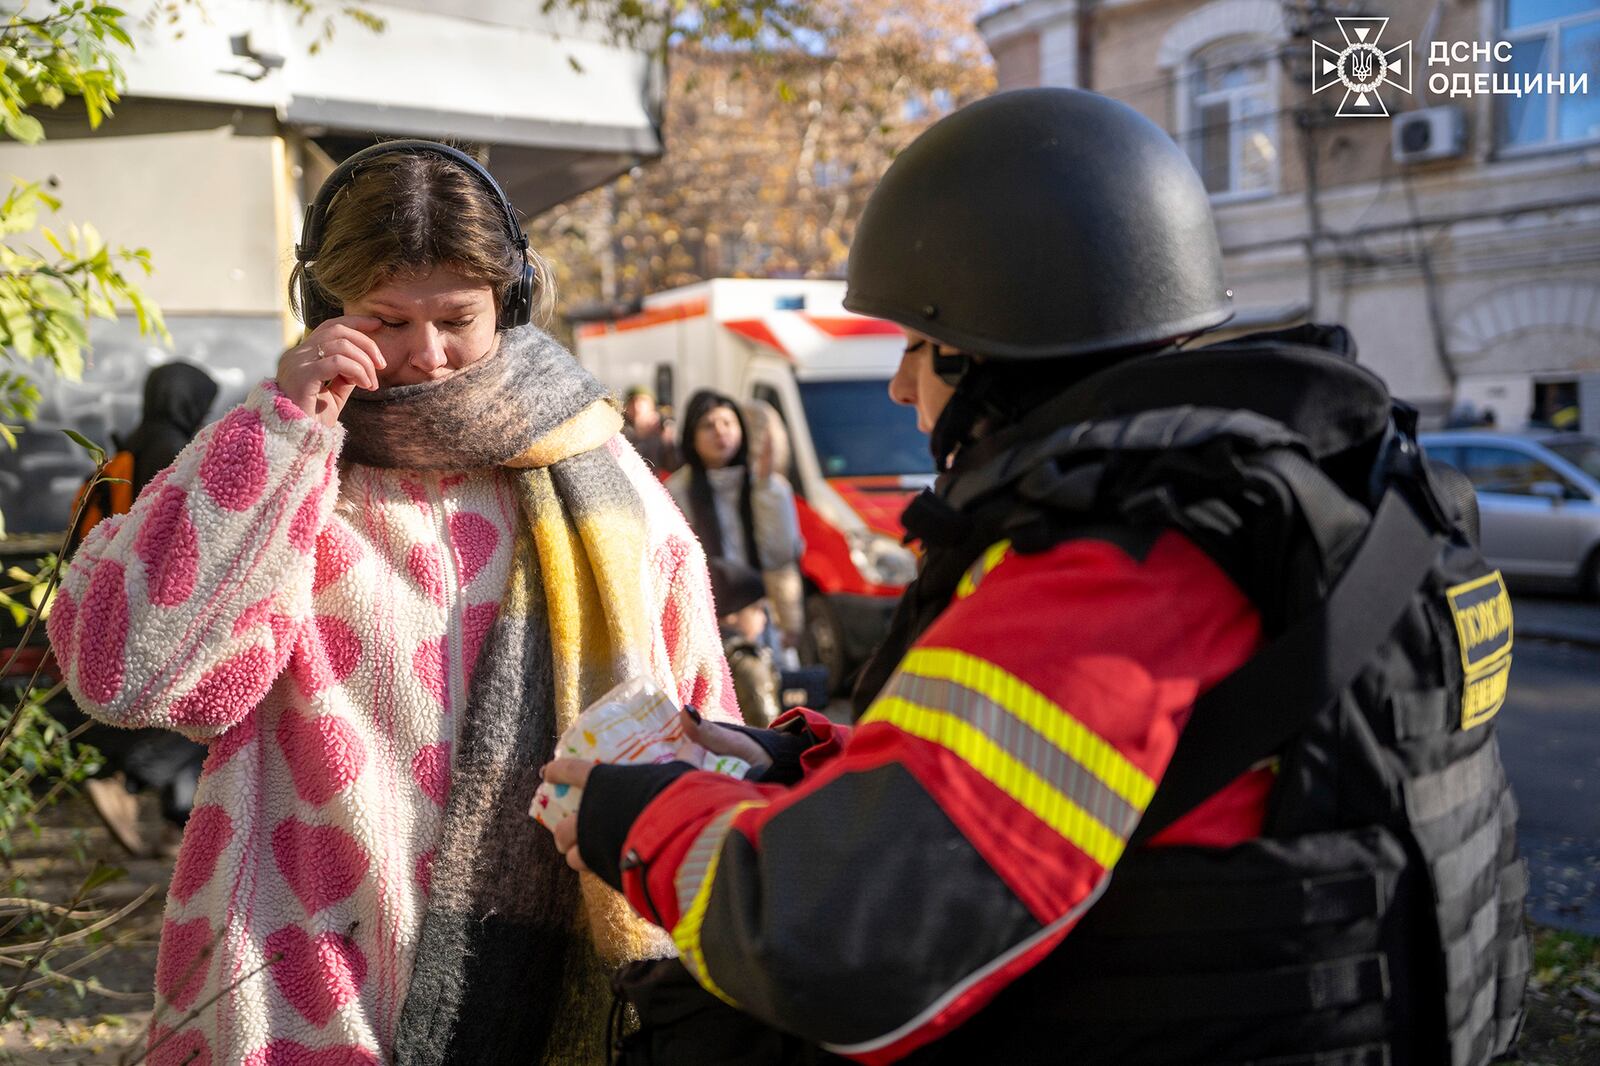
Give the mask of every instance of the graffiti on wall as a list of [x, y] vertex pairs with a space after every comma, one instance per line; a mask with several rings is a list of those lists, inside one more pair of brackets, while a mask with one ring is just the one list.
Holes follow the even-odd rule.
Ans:
[[179, 358], [203, 367], [219, 384], [219, 393], [208, 418], [215, 419], [242, 400], [252, 383], [272, 374], [282, 347], [280, 321], [274, 317], [174, 316], [167, 321], [173, 340], [170, 348], [139, 335], [131, 322], [95, 323], [93, 347], [82, 381], [70, 382], [45, 373], [32, 375], [42, 397], [37, 416], [19, 435], [15, 452], [0, 445], [0, 509], [8, 533], [51, 533], [66, 528], [75, 493], [94, 467], [83, 451], [61, 431], [70, 427], [109, 450], [138, 424], [141, 414], [143, 383], [151, 368]]

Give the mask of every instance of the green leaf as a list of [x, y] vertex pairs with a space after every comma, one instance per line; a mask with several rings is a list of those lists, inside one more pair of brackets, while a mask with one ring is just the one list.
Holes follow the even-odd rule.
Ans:
[[68, 428], [62, 431], [74, 442], [90, 454], [91, 458], [95, 459], [97, 466], [104, 464], [107, 454], [103, 448], [75, 430]]
[[36, 144], [45, 137], [42, 122], [30, 115], [24, 114], [8, 115], [3, 119], [3, 127], [6, 133], [13, 138], [26, 144]]
[[99, 862], [85, 880], [81, 890], [85, 895], [104, 885], [115, 881], [127, 876], [127, 872], [124, 868]]

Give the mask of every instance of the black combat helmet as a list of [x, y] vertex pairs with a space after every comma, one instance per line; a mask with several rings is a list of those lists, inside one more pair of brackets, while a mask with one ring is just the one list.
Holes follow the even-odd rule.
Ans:
[[899, 155], [871, 196], [850, 249], [846, 308], [889, 320], [967, 352], [1005, 359], [1039, 359], [1145, 348], [1216, 327], [1232, 315], [1231, 294], [1223, 283], [1220, 250], [1205, 189], [1186, 155], [1163, 130], [1126, 104], [1082, 90], [1047, 88], [1002, 93], [977, 102], [937, 122]]

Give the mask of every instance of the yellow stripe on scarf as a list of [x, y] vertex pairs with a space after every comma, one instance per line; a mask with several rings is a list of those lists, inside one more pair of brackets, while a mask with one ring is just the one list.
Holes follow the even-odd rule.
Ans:
[[645, 532], [636, 518], [607, 508], [600, 513], [587, 513], [575, 519], [560, 507], [558, 494], [548, 469], [533, 469], [525, 475], [530, 491], [533, 542], [536, 550], [550, 636], [558, 729], [565, 730], [581, 711], [615, 685], [648, 671], [648, 653], [655, 636], [644, 601], [646, 586], [639, 569], [645, 553]]
[[[575, 513], [565, 505], [550, 466], [574, 455], [604, 446], [621, 428], [621, 417], [609, 402], [598, 401], [552, 431], [506, 465], [523, 469], [524, 513], [531, 518], [532, 545], [537, 555], [538, 582], [526, 571], [533, 561], [518, 553], [510, 583], [511, 590], [543, 588], [552, 660], [557, 730], [564, 731], [584, 709], [618, 683], [647, 672], [655, 628], [645, 601], [648, 583], [640, 568], [646, 564], [646, 530], [640, 516], [596, 499]], [[588, 874], [582, 878], [586, 923], [598, 953], [607, 963], [672, 954], [669, 934], [636, 916], [625, 899]], [[527, 604], [514, 594], [505, 606], [527, 613]]]
[[542, 436], [524, 452], [506, 461], [504, 465], [514, 468], [538, 468], [547, 467], [561, 460], [603, 445], [622, 430], [623, 418], [609, 400], [599, 400], [585, 408], [576, 415]]

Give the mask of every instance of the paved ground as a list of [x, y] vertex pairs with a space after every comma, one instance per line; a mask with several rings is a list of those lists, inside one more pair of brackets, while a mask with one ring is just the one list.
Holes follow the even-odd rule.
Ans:
[[1573, 596], [1539, 596], [1528, 593], [1516, 593], [1513, 597], [1514, 622], [1518, 636], [1600, 646], [1600, 604]]
[[[45, 813], [40, 834], [19, 840], [14, 863], [6, 872], [24, 879], [37, 897], [55, 901], [68, 900], [97, 859], [120, 865], [127, 873], [94, 893], [95, 907], [111, 913], [137, 901], [149, 888], [155, 891], [137, 909], [105, 931], [108, 942], [66, 951], [54, 959], [56, 969], [77, 978], [93, 979], [106, 993], [80, 992], [63, 982], [30, 994], [25, 1003], [28, 1018], [0, 1027], [0, 1066], [131, 1066], [139, 1058], [150, 1014], [157, 943], [166, 888], [171, 871], [171, 858], [130, 859], [113, 841], [84, 799], [73, 797]], [[161, 829], [155, 798], [143, 797], [141, 803], [145, 831], [154, 839]], [[10, 983], [0, 974], [0, 986]]]
[[[1600, 935], [1600, 605], [1522, 598], [1513, 601], [1517, 627], [1510, 693], [1498, 720], [1504, 759], [1519, 801], [1521, 842], [1532, 872], [1531, 915], [1537, 920], [1563, 928]], [[1534, 638], [1535, 631], [1574, 639], [1559, 641]], [[1579, 640], [1589, 633], [1596, 635], [1593, 641]]]

